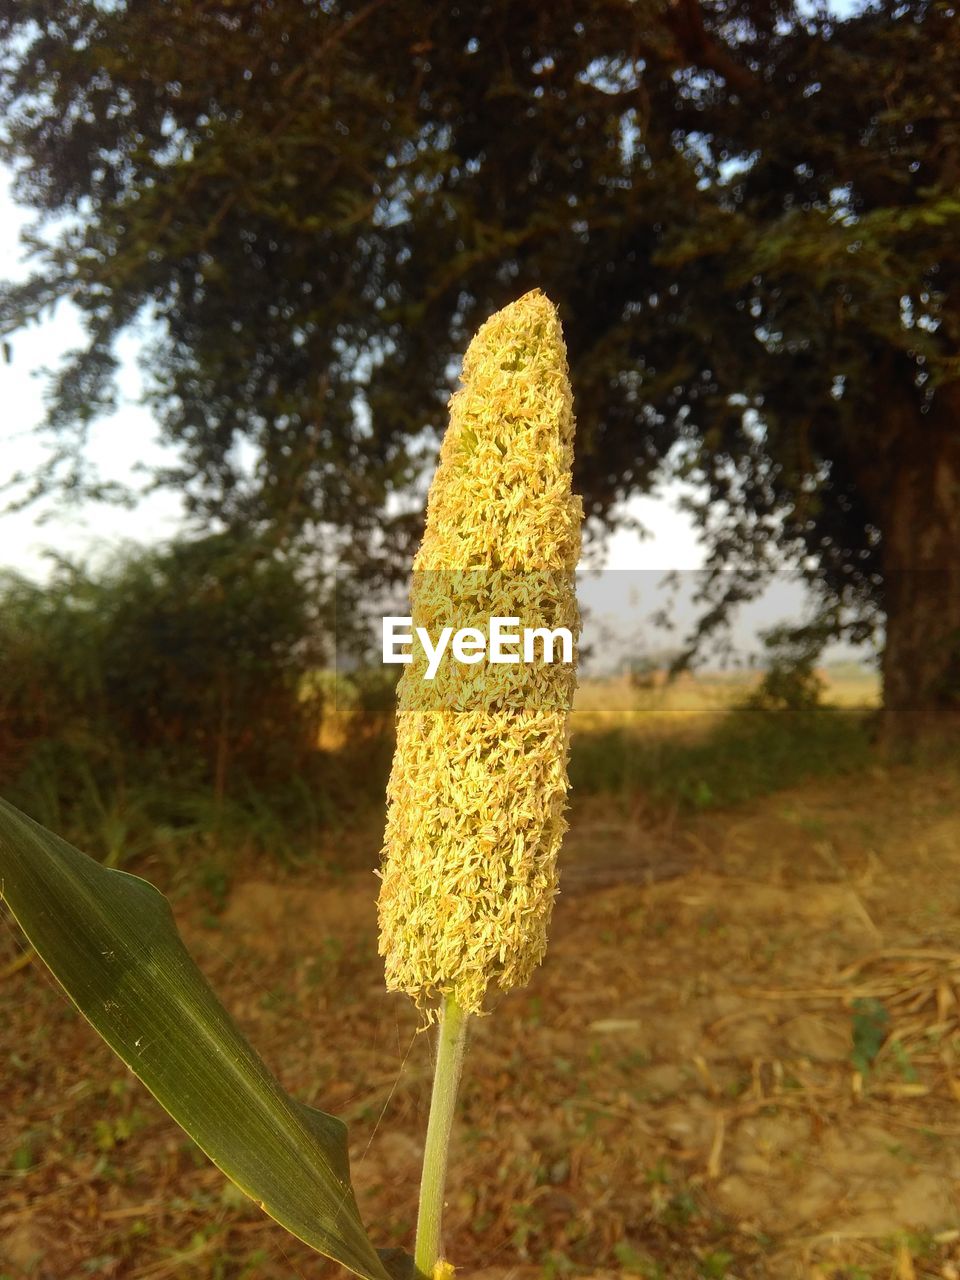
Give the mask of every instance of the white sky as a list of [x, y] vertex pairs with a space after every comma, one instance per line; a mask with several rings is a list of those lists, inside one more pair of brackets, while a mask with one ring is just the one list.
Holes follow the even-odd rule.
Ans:
[[[44, 550], [51, 549], [62, 555], [81, 556], [97, 544], [106, 545], [119, 539], [153, 540], [170, 536], [176, 531], [181, 505], [174, 494], [157, 494], [132, 512], [100, 504], [66, 509], [62, 501], [42, 502], [19, 514], [0, 514], [0, 564], [37, 579], [45, 576]], [[35, 472], [50, 449], [33, 431], [44, 415], [42, 368], [58, 368], [64, 353], [82, 343], [83, 335], [76, 312], [69, 303], [63, 303], [42, 323], [11, 335], [12, 361], [0, 363], [0, 484], [19, 471]], [[136, 363], [136, 340], [127, 338], [120, 347], [123, 358], [118, 412], [95, 427], [92, 453], [105, 477], [129, 482], [138, 463], [155, 461], [163, 457], [149, 413], [137, 405], [140, 381]], [[19, 240], [20, 230], [31, 220], [30, 213], [12, 203], [9, 173], [0, 168], [0, 279], [21, 279], [29, 272]]]

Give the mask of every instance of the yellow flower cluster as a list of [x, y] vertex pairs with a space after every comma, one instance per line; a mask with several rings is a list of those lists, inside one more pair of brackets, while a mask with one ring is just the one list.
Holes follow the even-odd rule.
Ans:
[[[431, 682], [424, 679], [426, 658], [415, 650], [400, 682], [396, 750], [389, 787], [379, 918], [388, 989], [405, 991], [429, 1014], [438, 996], [451, 994], [465, 1012], [480, 1012], [490, 982], [505, 990], [525, 983], [545, 953], [547, 928], [557, 887], [556, 859], [566, 824], [568, 713], [576, 683], [575, 666], [556, 660], [497, 665], [447, 662]], [[443, 626], [484, 628], [491, 617], [518, 618], [520, 628], [568, 628], [575, 639], [580, 629], [573, 577], [580, 550], [581, 500], [572, 493], [573, 414], [565, 348], [555, 307], [535, 290], [487, 320], [469, 346], [430, 494], [425, 535], [415, 562], [411, 606], [414, 627], [425, 627], [434, 638]]]

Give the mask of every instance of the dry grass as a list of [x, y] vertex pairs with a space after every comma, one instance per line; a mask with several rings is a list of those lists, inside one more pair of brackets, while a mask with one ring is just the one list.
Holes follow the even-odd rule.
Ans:
[[[720, 812], [652, 820], [641, 798], [625, 816], [597, 796], [577, 808], [547, 962], [527, 989], [504, 998], [493, 1016], [475, 1024], [452, 1163], [446, 1246], [465, 1274], [498, 1280], [574, 1275], [795, 1280], [950, 1279], [960, 1274], [960, 952], [958, 945], [960, 782], [955, 770], [874, 769], [853, 778], [825, 778]], [[37, 965], [9, 976], [0, 1048], [6, 1061], [0, 1223], [0, 1277], [288, 1280], [333, 1272], [238, 1198], [71, 1010]], [[381, 1245], [411, 1244], [431, 1052], [407, 1001], [383, 992], [374, 907], [378, 813], [337, 854], [345, 874], [332, 877], [248, 867], [239, 873], [222, 915], [191, 893], [175, 903], [189, 941], [230, 1008], [289, 1088], [348, 1119], [361, 1206]], [[11, 927], [1, 965], [19, 946]]]

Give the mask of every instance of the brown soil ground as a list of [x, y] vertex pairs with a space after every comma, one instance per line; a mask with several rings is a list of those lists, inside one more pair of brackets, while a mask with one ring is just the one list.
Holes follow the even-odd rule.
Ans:
[[[547, 961], [528, 989], [504, 998], [473, 1028], [451, 1165], [445, 1245], [463, 1274], [490, 1280], [559, 1280], [568, 1275], [862, 1280], [866, 1277], [960, 1277], [960, 779], [948, 772], [879, 771], [771, 796], [742, 810], [652, 829], [642, 816], [614, 822], [600, 801], [577, 810]], [[6, 977], [0, 1010], [3, 1104], [0, 1116], [0, 1277], [261, 1280], [330, 1276], [334, 1269], [267, 1220], [210, 1166], [68, 1004], [38, 964]], [[173, 902], [185, 936], [224, 1001], [288, 1089], [348, 1120], [357, 1193], [377, 1244], [410, 1246], [430, 1078], [430, 1042], [405, 999], [384, 994], [375, 933], [375, 879], [366, 868], [336, 876], [246, 869], [218, 915], [192, 892]], [[376, 860], [374, 817], [367, 837], [354, 834], [347, 864], [367, 868]], [[880, 1051], [869, 1044], [869, 1011], [857, 1001], [878, 1000], [888, 1018]], [[11, 925], [0, 933], [0, 967], [22, 946]], [[872, 1064], [863, 1074], [851, 1064], [855, 1031]]]

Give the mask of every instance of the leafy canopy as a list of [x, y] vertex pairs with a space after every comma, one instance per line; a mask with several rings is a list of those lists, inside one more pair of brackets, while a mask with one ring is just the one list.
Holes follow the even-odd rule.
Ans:
[[[66, 296], [82, 309], [91, 341], [62, 367], [52, 389], [48, 422], [62, 449], [39, 486], [97, 487], [83, 465], [83, 436], [93, 416], [110, 403], [116, 334], [143, 317], [152, 321], [146, 361], [163, 436], [182, 447], [183, 471], [160, 478], [184, 486], [196, 514], [295, 532], [322, 520], [364, 531], [380, 524], [389, 494], [406, 492], [442, 412], [453, 362], [481, 318], [536, 285], [561, 305], [578, 411], [578, 480], [591, 515], [609, 521], [621, 501], [675, 464], [707, 486], [701, 513], [717, 563], [752, 571], [786, 549], [865, 627], [879, 604], [888, 466], [877, 424], [900, 405], [900, 432], [915, 429], [935, 390], [959, 376], [956, 294], [960, 221], [960, 45], [956, 9], [946, 0], [880, 0], [840, 13], [787, 0], [595, 0], [594, 4], [438, 3], [236, 0], [191, 4], [134, 0], [1, 0], [3, 155], [19, 167], [18, 196], [52, 220], [35, 238], [36, 275], [0, 298], [0, 327], [10, 333]], [[389, 537], [396, 545], [411, 526], [394, 502]], [[252, 445], [253, 470], [240, 466], [238, 444]]]

